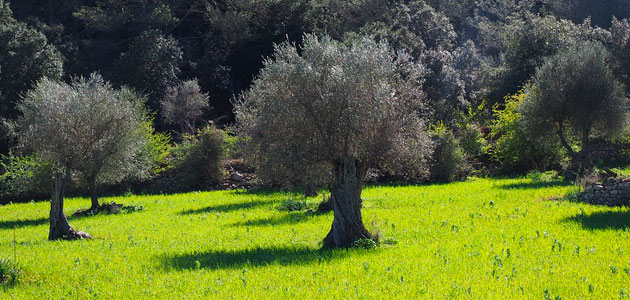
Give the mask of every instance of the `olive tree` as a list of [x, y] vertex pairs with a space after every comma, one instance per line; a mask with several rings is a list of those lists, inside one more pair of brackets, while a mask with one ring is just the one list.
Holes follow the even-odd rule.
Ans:
[[209, 99], [208, 94], [201, 92], [200, 88], [196, 79], [185, 81], [167, 89], [166, 95], [161, 102], [162, 113], [167, 123], [176, 124], [180, 127], [180, 132], [192, 135], [195, 133], [195, 123], [202, 115], [205, 109], [209, 109]]
[[425, 123], [419, 112], [423, 111], [425, 96], [422, 90], [422, 66], [412, 63], [408, 55], [395, 53], [384, 43], [377, 43], [366, 38], [355, 40], [347, 44], [306, 34], [301, 50], [287, 42], [276, 46], [274, 57], [265, 60], [263, 69], [251, 87], [236, 103], [235, 110], [239, 132], [250, 137], [247, 150], [254, 161], [275, 161], [297, 175], [318, 165], [323, 166], [333, 175], [330, 189], [333, 200], [334, 220], [330, 231], [324, 241], [325, 247], [347, 247], [359, 239], [375, 238], [364, 226], [361, 213], [361, 193], [368, 168], [375, 167], [427, 174], [426, 161], [432, 149], [432, 144], [426, 130]]
[[98, 206], [96, 195], [96, 184], [116, 181], [131, 175], [140, 175], [148, 169], [149, 161], [142, 156], [147, 146], [147, 120], [142, 101], [129, 89], [115, 90], [98, 75], [94, 74], [87, 78], [76, 78], [69, 84], [44, 78], [38, 82], [34, 89], [27, 93], [17, 106], [23, 115], [18, 121], [18, 132], [21, 146], [37, 153], [44, 159], [53, 163], [55, 167], [54, 184], [51, 203], [49, 239], [89, 237], [89, 235], [76, 232], [71, 228], [63, 211], [63, 199], [64, 189], [74, 172], [83, 178], [89, 187], [92, 198], [92, 207]]
[[[606, 49], [598, 43], [580, 43], [551, 57], [537, 70], [533, 80], [533, 84], [527, 91], [527, 96], [519, 108], [528, 129], [534, 136], [543, 136], [555, 133], [572, 160], [568, 171], [580, 173], [590, 168], [591, 164], [588, 151], [590, 138], [594, 134], [609, 136], [620, 132], [627, 123], [628, 109], [628, 101], [625, 97], [622, 86], [616, 81], [612, 72], [606, 63], [608, 56]], [[582, 150], [576, 152], [572, 146], [578, 144]]]

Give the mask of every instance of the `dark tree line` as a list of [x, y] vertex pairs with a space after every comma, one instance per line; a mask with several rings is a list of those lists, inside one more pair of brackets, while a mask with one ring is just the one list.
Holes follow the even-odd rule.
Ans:
[[[168, 88], [188, 79], [197, 78], [202, 91], [211, 94], [211, 108], [205, 117], [225, 124], [233, 121], [231, 100], [248, 87], [262, 66], [263, 58], [273, 54], [273, 45], [287, 40], [300, 43], [304, 33], [326, 34], [336, 39], [346, 39], [356, 33], [368, 34], [387, 39], [394, 48], [402, 48], [427, 64], [432, 76], [428, 76], [426, 87], [436, 109], [437, 119], [452, 119], [454, 111], [484, 97], [499, 103], [506, 94], [516, 92], [531, 76], [544, 57], [552, 54], [571, 40], [604, 31], [605, 42], [611, 42], [609, 29], [629, 31], [621, 20], [630, 16], [630, 4], [624, 0], [589, 1], [549, 0], [506, 0], [500, 1], [478, 0], [457, 1], [447, 0], [406, 1], [394, 0], [293, 0], [271, 1], [221, 0], [107, 0], [5, 1], [2, 5], [0, 39], [1, 60], [7, 60], [15, 50], [20, 59], [1, 63], [2, 118], [11, 120], [18, 116], [13, 107], [17, 98], [43, 76], [55, 77], [87, 76], [97, 70], [107, 80], [119, 85], [127, 85], [148, 96], [148, 107], [154, 111], [159, 109], [159, 102]], [[160, 130], [173, 129], [159, 118], [156, 124]], [[620, 63], [626, 63], [627, 51], [619, 50]], [[628, 41], [619, 41], [622, 45], [614, 45], [623, 49]], [[624, 35], [617, 33], [612, 38]]]
[[70, 82], [72, 78], [97, 72], [116, 87], [127, 86], [144, 96], [158, 131], [190, 131], [194, 124], [184, 126], [166, 118], [169, 114], [160, 103], [177, 87], [196, 79], [202, 101], [209, 102], [192, 122], [211, 120], [222, 125], [234, 123], [233, 100], [250, 87], [262, 68], [264, 59], [273, 55], [274, 45], [287, 41], [300, 46], [306, 33], [313, 33], [349, 43], [367, 35], [377, 41], [386, 40], [393, 49], [405, 51], [423, 67], [423, 90], [427, 94], [426, 117], [431, 124], [443, 123], [460, 137], [467, 127], [460, 124], [472, 121], [464, 118], [469, 111], [483, 106], [478, 123], [487, 123], [496, 104], [503, 108], [505, 97], [524, 89], [546, 59], [577, 43], [594, 42], [603, 44], [611, 54], [608, 60], [616, 79], [630, 89], [630, 4], [625, 0], [587, 1], [559, 0], [413, 0], [286, 0], [276, 1], [222, 0], [62, 0], [50, 1], [20, 0], [0, 0], [0, 153], [6, 154], [16, 141], [13, 122], [20, 116], [15, 103], [42, 78], [59, 79]]

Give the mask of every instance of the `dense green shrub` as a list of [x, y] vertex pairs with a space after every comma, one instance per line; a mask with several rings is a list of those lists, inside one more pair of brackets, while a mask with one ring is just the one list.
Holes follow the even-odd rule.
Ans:
[[543, 171], [549, 169], [558, 168], [561, 164], [564, 156], [563, 152], [551, 134], [545, 137], [542, 137], [535, 140], [528, 135], [522, 116], [518, 111], [519, 106], [525, 98], [525, 94], [522, 92], [505, 98], [505, 107], [501, 109], [497, 106], [494, 107], [494, 117], [490, 129], [489, 137], [492, 141], [489, 152], [493, 160], [499, 164], [501, 171], [509, 173], [514, 172], [522, 173], [532, 170], [539, 170]]
[[278, 210], [291, 212], [292, 211], [299, 211], [309, 209], [308, 204], [305, 199], [299, 199], [291, 198], [291, 197], [281, 202], [278, 206]]
[[527, 178], [531, 179], [534, 182], [538, 182], [547, 183], [561, 178], [558, 173], [557, 171], [552, 170], [550, 171], [541, 172], [539, 171], [532, 171], [527, 174]]
[[442, 123], [433, 126], [431, 132], [431, 137], [435, 147], [430, 172], [430, 180], [447, 182], [455, 180], [464, 174], [466, 167], [466, 157], [459, 140], [456, 138], [455, 134]]
[[12, 285], [18, 282], [20, 273], [20, 269], [15, 263], [8, 259], [4, 258], [0, 258], [0, 285]]
[[40, 157], [35, 155], [29, 156], [20, 156], [9, 153], [10, 154], [0, 156], [0, 203], [2, 200], [13, 201], [43, 198], [49, 197], [52, 186], [51, 177], [52, 179], [52, 167], [50, 163], [43, 162]]
[[152, 176], [156, 175], [168, 168], [168, 158], [172, 148], [171, 143], [171, 137], [169, 133], [157, 132], [153, 126], [153, 118], [147, 118], [143, 124], [144, 136], [146, 137], [147, 141], [145, 149], [143, 149], [141, 157], [150, 160], [150, 165], [153, 166]]
[[466, 155], [468, 159], [473, 159], [479, 157], [484, 154], [487, 143], [481, 131], [477, 125], [472, 123], [462, 124], [459, 128], [459, 142], [462, 149]]
[[221, 162], [224, 155], [224, 132], [211, 125], [198, 132], [196, 136], [187, 136], [183, 142], [173, 148], [171, 153], [174, 167], [180, 188], [185, 189], [206, 189], [217, 186], [221, 183], [223, 172], [221, 166]]
[[241, 137], [235, 134], [228, 129], [223, 130], [223, 141], [225, 154], [226, 158], [235, 159], [243, 158], [243, 147], [247, 141], [247, 137]]

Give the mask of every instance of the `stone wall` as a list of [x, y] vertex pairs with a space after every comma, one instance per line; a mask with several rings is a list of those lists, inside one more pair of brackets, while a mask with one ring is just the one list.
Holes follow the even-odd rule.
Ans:
[[630, 178], [609, 178], [600, 183], [595, 183], [586, 186], [580, 197], [582, 201], [591, 204], [613, 206], [630, 206]]
[[624, 154], [630, 152], [629, 145], [614, 143], [601, 139], [596, 139], [590, 142], [589, 149], [590, 156], [593, 162], [597, 162], [601, 160], [606, 161], [621, 161], [628, 160], [630, 157]]

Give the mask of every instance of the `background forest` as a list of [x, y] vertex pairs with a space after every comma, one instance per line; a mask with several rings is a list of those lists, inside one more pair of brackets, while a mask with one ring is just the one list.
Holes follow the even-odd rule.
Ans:
[[[44, 77], [67, 82], [96, 72], [115, 88], [126, 87], [142, 96], [153, 123], [152, 159], [156, 161], [152, 176], [173, 168], [198, 165], [194, 159], [208, 159], [207, 151], [228, 152], [228, 156], [240, 157], [239, 142], [229, 131], [219, 132], [213, 127], [228, 128], [235, 122], [234, 101], [251, 86], [263, 66], [264, 59], [274, 55], [274, 45], [288, 41], [300, 47], [306, 35], [312, 33], [348, 43], [366, 36], [378, 41], [386, 41], [393, 49], [406, 51], [423, 69], [423, 89], [428, 103], [423, 116], [428, 120], [435, 147], [430, 174], [410, 180], [449, 181], [471, 175], [522, 173], [532, 170], [561, 169], [567, 165], [569, 154], [552, 135], [536, 137], [525, 130], [518, 106], [525, 96], [523, 91], [546, 59], [579, 43], [592, 42], [604, 45], [607, 63], [617, 80], [630, 89], [630, 2], [623, 0], [588, 1], [550, 0], [389, 1], [385, 0], [233, 0], [219, 1], [197, 0], [104, 0], [14, 1], [0, 0], [0, 151], [4, 156], [3, 170], [4, 196], [15, 197], [25, 191], [14, 191], [27, 172], [28, 180], [37, 180], [36, 158], [23, 156], [17, 144], [18, 139], [14, 124], [21, 114], [17, 106], [20, 99]], [[200, 174], [180, 176], [175, 180], [187, 189], [209, 188], [220, 184], [220, 170], [205, 170]], [[260, 169], [260, 181], [275, 185], [318, 183], [316, 177], [286, 179], [280, 171], [268, 175]], [[618, 143], [625, 143], [626, 135], [623, 130], [604, 137]], [[187, 102], [176, 103], [180, 94], [197, 95]], [[195, 146], [202, 141], [221, 145], [215, 147]], [[398, 180], [406, 174], [380, 174]], [[215, 125], [198, 133], [196, 128], [205, 128], [209, 121]], [[46, 186], [40, 194], [47, 195], [50, 189]], [[193, 137], [205, 133], [208, 138]], [[569, 141], [575, 149], [577, 141]]]

